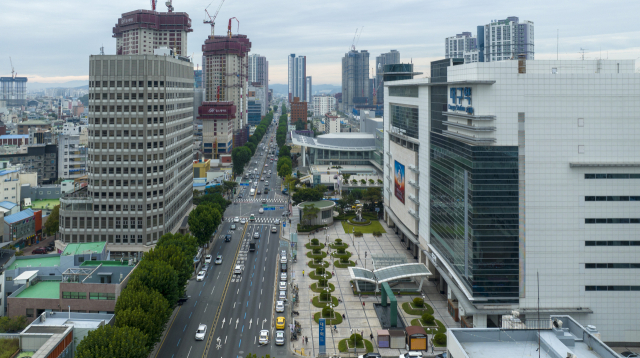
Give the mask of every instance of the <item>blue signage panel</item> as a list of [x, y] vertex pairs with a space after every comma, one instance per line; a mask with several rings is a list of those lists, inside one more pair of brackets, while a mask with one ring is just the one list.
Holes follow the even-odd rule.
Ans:
[[283, 228], [287, 227], [286, 226], [286, 224], [284, 221], [283, 223]]
[[322, 353], [323, 348], [325, 348], [326, 344], [325, 333], [326, 335], [326, 326], [325, 319], [320, 317], [319, 322], [319, 345]]
[[[471, 97], [472, 91], [471, 87], [457, 87], [459, 88], [452, 87], [450, 90], [450, 94], [449, 96], [453, 103], [453, 105], [448, 105], [448, 109], [454, 111], [463, 111], [470, 115], [474, 115], [474, 110], [472, 106], [471, 108], [472, 101]], [[468, 106], [466, 107], [462, 105], [463, 100], [466, 100]]]
[[250, 184], [248, 183], [241, 183], [240, 186], [250, 186]]

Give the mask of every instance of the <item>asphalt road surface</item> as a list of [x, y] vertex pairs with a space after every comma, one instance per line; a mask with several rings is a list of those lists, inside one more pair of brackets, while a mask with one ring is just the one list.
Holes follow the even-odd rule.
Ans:
[[[224, 213], [224, 219], [208, 252], [215, 257], [222, 254], [223, 262], [219, 265], [212, 264], [204, 281], [198, 282], [191, 280], [186, 288], [190, 299], [180, 307], [173, 321], [169, 322], [170, 328], [156, 356], [164, 358], [191, 357], [245, 357], [249, 352], [260, 356], [268, 354], [277, 357], [293, 357], [286, 347], [288, 342], [283, 346], [276, 346], [274, 341], [275, 327], [275, 316], [280, 315], [285, 316], [287, 328], [290, 322], [290, 308], [287, 303], [285, 314], [275, 314], [275, 304], [280, 272], [280, 251], [285, 250], [289, 253], [288, 242], [280, 239], [281, 224], [275, 224], [276, 219], [283, 220], [282, 213], [287, 207], [287, 197], [281, 194], [281, 183], [276, 173], [276, 156], [272, 162], [269, 158], [269, 149], [262, 150], [258, 148], [245, 173], [253, 172], [255, 167], [264, 179], [243, 179], [239, 191], [243, 197], [235, 200]], [[260, 329], [267, 329], [270, 333], [270, 343], [262, 346], [257, 343]], [[207, 324], [207, 333], [204, 341], [195, 341], [195, 333], [199, 324]], [[262, 142], [268, 146], [272, 137], [275, 144], [275, 126], [272, 126]], [[250, 189], [256, 180], [261, 194], [249, 195]], [[246, 224], [235, 223], [237, 230], [230, 230], [235, 217], [246, 219]], [[229, 230], [233, 237], [230, 242], [224, 242], [223, 237]], [[233, 274], [236, 264], [242, 267], [242, 274]], [[250, 242], [256, 243], [256, 251], [249, 252]], [[255, 232], [260, 233], [260, 239], [252, 239]], [[271, 190], [268, 194], [263, 194], [265, 186]], [[277, 227], [277, 233], [270, 233], [273, 226]], [[247, 221], [252, 213], [256, 221]], [[265, 209], [263, 214], [259, 214], [260, 207]], [[273, 174], [267, 178], [270, 169]]]

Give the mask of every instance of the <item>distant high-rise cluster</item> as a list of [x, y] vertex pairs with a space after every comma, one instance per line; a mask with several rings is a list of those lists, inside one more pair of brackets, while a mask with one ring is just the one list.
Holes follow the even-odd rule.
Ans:
[[494, 20], [490, 23], [485, 25], [481, 25], [477, 27], [477, 37], [472, 36], [471, 32], [463, 32], [445, 39], [445, 58], [463, 58], [465, 63], [482, 62], [490, 62], [515, 59], [522, 57], [529, 60], [534, 60], [534, 24], [530, 21], [519, 22], [519, 17], [509, 17], [503, 20]]
[[294, 97], [298, 97], [300, 101], [307, 102], [306, 90], [307, 90], [306, 82], [307, 78], [306, 73], [306, 56], [300, 56], [296, 57], [294, 53], [288, 56], [288, 98], [289, 102], [293, 101]]

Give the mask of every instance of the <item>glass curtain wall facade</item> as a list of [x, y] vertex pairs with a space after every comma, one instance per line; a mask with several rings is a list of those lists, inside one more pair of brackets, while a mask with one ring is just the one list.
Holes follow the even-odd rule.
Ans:
[[310, 146], [309, 151], [310, 165], [317, 165], [370, 165], [370, 159], [374, 159], [373, 151], [345, 151], [311, 148]]
[[518, 146], [474, 146], [431, 132], [430, 154], [431, 170], [430, 175], [431, 243], [458, 274], [475, 297], [483, 297], [494, 303], [517, 303], [519, 294], [519, 233]]

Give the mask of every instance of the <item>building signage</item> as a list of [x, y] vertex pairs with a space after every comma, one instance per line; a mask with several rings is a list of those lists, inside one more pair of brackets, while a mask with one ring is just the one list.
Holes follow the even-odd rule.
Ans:
[[[465, 112], [470, 115], [474, 115], [474, 110], [471, 106], [472, 102], [471, 95], [472, 95], [472, 91], [471, 87], [450, 87], [450, 98], [453, 104], [448, 104], [448, 109], [452, 111], [461, 111]], [[463, 100], [466, 100], [466, 108], [463, 104]]]
[[228, 112], [229, 111], [225, 108], [218, 109], [212, 107], [208, 109], [208, 113], [215, 114], [227, 114]]
[[120, 24], [123, 25], [130, 24], [134, 22], [135, 20], [135, 16], [134, 16], [132, 17], [131, 17], [120, 19]]
[[404, 204], [405, 202], [405, 166], [397, 161], [393, 161], [395, 162], [394, 169], [394, 180], [395, 184], [394, 191], [396, 198]]
[[324, 318], [320, 318], [319, 321], [319, 346], [320, 354], [326, 354], [326, 338], [325, 340], [326, 332], [326, 322]]

